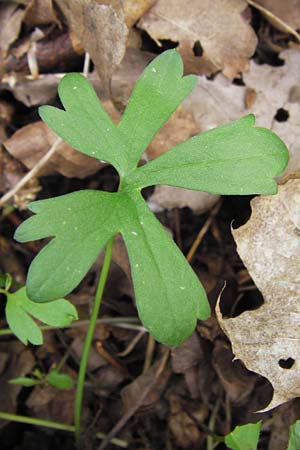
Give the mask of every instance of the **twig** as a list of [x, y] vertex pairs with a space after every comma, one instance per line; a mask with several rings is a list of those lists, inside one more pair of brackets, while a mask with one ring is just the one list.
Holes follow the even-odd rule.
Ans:
[[[145, 328], [137, 324], [139, 323], [137, 319], [132, 317], [117, 317], [113, 318], [107, 318], [97, 319], [97, 324], [109, 324], [113, 326], [124, 328], [132, 329], [141, 332], [145, 333], [147, 331]], [[68, 326], [62, 328], [78, 328], [83, 326], [87, 326], [89, 323], [89, 319], [85, 319], [74, 322]], [[62, 327], [44, 325], [39, 327], [43, 331], [47, 331], [61, 329]], [[8, 328], [0, 330], [0, 336], [5, 336], [15, 334]]]
[[155, 341], [152, 335], [149, 335], [147, 344], [146, 353], [143, 369], [143, 373], [144, 373], [150, 368], [154, 351], [155, 347]]
[[47, 152], [29, 172], [9, 191], [0, 198], [0, 208], [18, 192], [33, 178], [37, 176], [38, 172], [43, 168], [56, 151], [59, 145], [62, 141], [61, 138], [57, 138], [57, 139]]
[[259, 4], [252, 0], [247, 0], [247, 3], [252, 6], [256, 9], [261, 12], [268, 18], [272, 20], [275, 22], [283, 29], [288, 33], [292, 35], [296, 38], [299, 43], [300, 41], [300, 35], [289, 25], [277, 16], [267, 9]]
[[170, 353], [170, 349], [166, 348], [163, 354], [161, 359], [157, 370], [152, 381], [147, 385], [134, 405], [127, 411], [113, 428], [108, 434], [101, 444], [98, 450], [104, 450], [110, 442], [113, 437], [123, 428], [128, 421], [142, 405], [145, 399], [150, 392], [152, 388], [153, 388], [164, 369]]
[[212, 209], [209, 216], [203, 226], [200, 230], [188, 253], [186, 257], [187, 261], [190, 262], [194, 256], [195, 253], [200, 244], [211, 225], [213, 220], [218, 212], [220, 208], [222, 202], [218, 202], [216, 206]]
[[130, 342], [126, 348], [121, 352], [117, 353], [117, 356], [122, 357], [124, 357], [131, 353], [131, 352], [135, 347], [140, 340], [145, 334], [146, 331], [142, 330], [136, 334], [136, 335]]

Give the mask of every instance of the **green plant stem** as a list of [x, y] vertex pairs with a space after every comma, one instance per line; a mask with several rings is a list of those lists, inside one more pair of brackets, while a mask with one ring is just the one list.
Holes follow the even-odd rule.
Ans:
[[92, 311], [87, 332], [82, 355], [79, 371], [76, 391], [74, 415], [75, 431], [75, 438], [78, 445], [80, 441], [81, 429], [81, 418], [83, 394], [84, 384], [88, 359], [89, 354], [92, 342], [97, 319], [106, 282], [111, 261], [114, 241], [114, 236], [107, 244], [105, 256], [99, 280]]
[[[57, 422], [41, 419], [19, 415], [8, 413], [0, 412], [0, 419], [10, 421], [45, 427], [69, 432], [75, 432], [75, 426]], [[123, 448], [127, 448], [128, 445], [126, 441], [117, 438], [113, 438], [110, 442]], [[95, 434], [98, 439], [104, 439], [106, 436], [106, 434], [99, 432]]]

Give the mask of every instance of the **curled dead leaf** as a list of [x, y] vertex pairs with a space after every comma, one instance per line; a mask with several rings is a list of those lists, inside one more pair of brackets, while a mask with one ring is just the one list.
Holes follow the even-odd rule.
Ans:
[[264, 376], [272, 383], [274, 390], [273, 399], [265, 410], [271, 409], [291, 399], [300, 396], [300, 336], [299, 332], [300, 318], [300, 212], [300, 179], [292, 179], [285, 184], [280, 186], [277, 196], [267, 196], [257, 197], [251, 201], [252, 211], [251, 219], [243, 226], [232, 231], [237, 247], [238, 252], [254, 281], [264, 298], [264, 303], [257, 310], [243, 312], [240, 316], [233, 318], [222, 317], [218, 303], [216, 310], [219, 322], [224, 331], [230, 339], [235, 357], [243, 361], [247, 368]]
[[57, 0], [58, 5], [62, 11], [72, 31], [77, 35], [86, 51], [89, 53], [98, 73], [108, 91], [109, 81], [113, 72], [123, 59], [125, 53], [128, 34], [128, 29], [125, 23], [125, 16], [122, 2], [118, 0], [106, 1], [99, 2], [94, 0]]
[[160, 46], [159, 40], [170, 40], [179, 44], [177, 48], [183, 58], [186, 70], [190, 72], [206, 74], [222, 70], [227, 77], [233, 78], [240, 72], [247, 68], [249, 59], [254, 53], [257, 43], [256, 35], [251, 27], [242, 16], [247, 5], [243, 0], [219, 0], [212, 2], [208, 0], [201, 1], [191, 0], [186, 1], [183, 9], [181, 0], [159, 0], [156, 4], [146, 13], [139, 23], [139, 27], [146, 31]]

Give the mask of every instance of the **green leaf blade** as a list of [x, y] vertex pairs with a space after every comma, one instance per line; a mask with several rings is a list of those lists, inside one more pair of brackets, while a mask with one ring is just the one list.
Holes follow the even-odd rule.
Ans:
[[65, 76], [60, 83], [58, 90], [61, 101], [66, 110], [65, 111], [51, 106], [43, 106], [39, 108], [39, 114], [43, 121], [59, 136], [77, 150], [92, 157], [109, 162], [118, 170], [120, 174], [124, 173], [127, 164], [125, 156], [126, 156], [126, 141], [104, 109], [89, 81], [83, 76], [77, 73], [70, 73]]
[[73, 321], [78, 319], [76, 308], [68, 301], [64, 299], [59, 299], [49, 303], [36, 303], [30, 300], [26, 293], [26, 288], [24, 287], [13, 293], [7, 293], [6, 318], [9, 326], [13, 333], [26, 345], [30, 342], [34, 345], [40, 345], [43, 343], [43, 339], [41, 331], [39, 327], [32, 317], [36, 318], [47, 325], [58, 327], [65, 327], [70, 325]]
[[173, 148], [159, 157], [134, 172], [127, 181], [137, 187], [144, 187], [159, 184], [163, 184], [208, 192], [216, 194], [238, 195], [253, 194], [273, 194], [277, 192], [277, 185], [274, 177], [280, 174], [286, 166], [288, 161], [288, 151], [285, 145], [278, 136], [269, 130], [254, 126], [254, 115], [248, 115], [239, 120], [224, 126], [204, 132]]
[[300, 420], [297, 420], [290, 428], [289, 439], [288, 446], [287, 450], [299, 450], [300, 448]]
[[26, 387], [32, 387], [36, 385], [40, 384], [40, 380], [34, 379], [36, 378], [26, 377], [17, 377], [10, 380], [9, 381], [10, 384], [19, 385]]
[[230, 449], [235, 450], [256, 450], [258, 444], [261, 426], [261, 421], [254, 424], [250, 423], [242, 426], [238, 426], [230, 433], [225, 437], [225, 443]]
[[193, 74], [182, 78], [183, 72], [183, 66], [181, 58], [176, 50], [169, 50], [156, 57], [147, 67], [137, 82], [130, 98], [128, 104], [118, 128], [127, 139], [128, 145], [128, 156], [130, 168], [134, 168], [143, 153], [154, 136], [186, 97], [196, 85], [197, 78]]
[[71, 389], [74, 387], [74, 383], [72, 378], [68, 375], [59, 373], [56, 369], [52, 369], [48, 374], [46, 377], [46, 381], [52, 386], [63, 390], [67, 389]]
[[63, 297], [73, 290], [83, 278], [109, 239], [118, 232], [118, 223], [113, 219], [117, 208], [118, 200], [118, 194], [88, 190], [64, 195], [56, 198], [35, 202], [30, 205], [31, 210], [37, 214], [24, 222], [16, 231], [15, 238], [23, 242], [39, 239], [49, 236], [53, 238], [40, 252], [34, 259], [30, 267], [27, 278], [27, 292], [30, 299], [39, 302], [52, 301]]
[[7, 300], [5, 312], [6, 312], [6, 319], [10, 329], [24, 345], [28, 345], [29, 342], [34, 345], [40, 345], [43, 343], [43, 339], [42, 334], [40, 329], [33, 319], [26, 313], [22, 306], [24, 297], [26, 297], [25, 288], [22, 288], [14, 293], [7, 293]]
[[127, 214], [128, 219], [121, 230], [127, 249], [130, 261], [136, 300], [139, 316], [145, 326], [158, 341], [170, 346], [178, 345], [191, 335], [196, 325], [197, 318], [204, 320], [209, 317], [210, 311], [205, 292], [197, 277], [172, 239], [150, 211], [138, 192], [132, 197], [128, 196], [124, 203], [124, 215]]

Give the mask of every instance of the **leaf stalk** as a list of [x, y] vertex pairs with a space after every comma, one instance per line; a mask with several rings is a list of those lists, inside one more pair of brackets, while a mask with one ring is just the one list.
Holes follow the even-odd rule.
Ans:
[[81, 420], [83, 396], [84, 385], [89, 354], [93, 338], [95, 328], [103, 294], [106, 283], [112, 257], [112, 253], [114, 242], [114, 237], [109, 240], [106, 249], [105, 256], [96, 292], [92, 311], [87, 332], [80, 364], [75, 399], [74, 419], [75, 429], [75, 437], [78, 447], [80, 443], [81, 431]]

